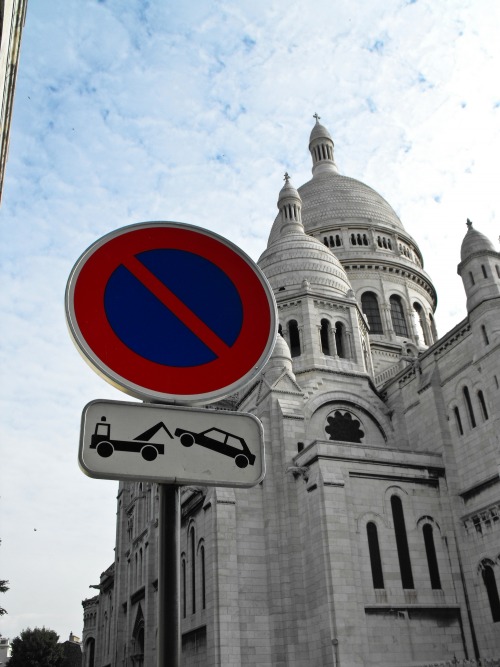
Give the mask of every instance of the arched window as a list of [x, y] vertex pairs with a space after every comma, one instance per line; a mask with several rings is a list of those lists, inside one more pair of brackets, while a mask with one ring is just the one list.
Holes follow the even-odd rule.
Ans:
[[86, 667], [94, 667], [95, 663], [95, 638], [89, 638], [86, 644], [86, 661], [85, 663]]
[[458, 407], [454, 407], [453, 410], [454, 412], [457, 425], [460, 435], [464, 435], [462, 434], [464, 433], [460, 414]]
[[366, 315], [370, 329], [371, 334], [383, 334], [382, 324], [378, 302], [377, 297], [373, 292], [366, 292], [362, 294], [361, 298], [362, 312]]
[[480, 404], [483, 417], [484, 420], [488, 420], [489, 417], [484, 397], [482, 390], [479, 390], [477, 394], [478, 398]]
[[404, 589], [414, 589], [414, 584], [406, 530], [402, 502], [398, 496], [394, 495], [391, 498], [391, 504], [395, 533], [396, 543], [401, 576], [402, 585]]
[[374, 589], [384, 589], [384, 582], [382, 566], [379, 544], [377, 527], [374, 522], [369, 522], [367, 525], [367, 535], [370, 559], [373, 584]]
[[429, 337], [427, 331], [426, 323], [425, 318], [425, 314], [423, 308], [416, 301], [413, 305], [415, 311], [417, 315], [417, 323], [420, 337], [422, 341], [425, 345], [430, 345]]
[[441, 589], [441, 585], [438, 565], [434, 541], [432, 525], [426, 524], [423, 528], [423, 534], [431, 584], [432, 589]]
[[190, 543], [191, 577], [191, 593], [192, 613], [194, 614], [196, 611], [196, 562], [195, 539], [195, 532], [193, 526], [190, 531]]
[[469, 416], [472, 429], [476, 427], [476, 422], [472, 404], [470, 397], [469, 391], [467, 387], [463, 387], [463, 393]]
[[288, 329], [290, 348], [291, 356], [294, 357], [300, 356], [301, 352], [300, 338], [298, 326], [297, 321], [293, 320], [288, 322]]
[[332, 354], [330, 343], [330, 324], [328, 320], [322, 318], [321, 322], [320, 335], [321, 343], [321, 347], [323, 354], [328, 355]]
[[404, 313], [403, 305], [400, 297], [396, 295], [392, 295], [390, 298], [390, 309], [392, 322], [395, 334], [399, 336], [408, 336], [408, 331]]
[[203, 544], [200, 549], [200, 554], [201, 576], [201, 582], [202, 604], [202, 609], [206, 609], [206, 584], [205, 561], [205, 548]]
[[337, 354], [339, 358], [346, 358], [345, 345], [345, 328], [343, 324], [339, 322], [335, 323], [335, 341]]
[[490, 564], [484, 564], [482, 568], [482, 576], [489, 602], [492, 619], [495, 623], [500, 621], [500, 600], [495, 575], [493, 568]]

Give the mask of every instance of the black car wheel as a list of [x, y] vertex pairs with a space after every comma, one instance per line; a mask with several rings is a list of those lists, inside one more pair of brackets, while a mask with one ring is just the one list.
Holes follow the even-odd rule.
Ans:
[[141, 453], [142, 457], [147, 461], [152, 461], [156, 459], [158, 454], [156, 448], [150, 445], [146, 445], [146, 446], [142, 448]]
[[181, 444], [186, 447], [191, 447], [194, 443], [195, 441], [194, 436], [188, 433], [184, 433], [183, 435], [182, 433], [180, 440], [181, 440]]
[[246, 468], [249, 462], [247, 457], [246, 456], [242, 454], [238, 454], [235, 458], [235, 462], [238, 468]]
[[111, 443], [107, 441], [101, 441], [97, 446], [96, 450], [99, 455], [104, 458], [108, 458], [109, 457], [113, 454], [114, 450], [114, 449]]

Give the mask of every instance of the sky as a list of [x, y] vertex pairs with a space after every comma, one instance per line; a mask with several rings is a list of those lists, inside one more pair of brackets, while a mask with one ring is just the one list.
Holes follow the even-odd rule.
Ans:
[[336, 161], [341, 173], [365, 182], [386, 198], [418, 244], [438, 293], [437, 328], [442, 335], [466, 316], [464, 290], [456, 272], [467, 217], [498, 246], [500, 123], [500, 3], [496, 0], [313, 0], [228, 0], [179, 2], [172, 0], [29, 0], [20, 58], [5, 184], [0, 212], [0, 487], [0, 579], [9, 579], [11, 588], [0, 600], [9, 613], [0, 619], [0, 632], [11, 639], [26, 627], [49, 627], [64, 639], [82, 633], [82, 600], [93, 596], [101, 573], [113, 562], [117, 482], [86, 478], [77, 465], [81, 412], [94, 399], [131, 400], [97, 376], [83, 361], [66, 332], [63, 295], [71, 268], [88, 246], [108, 232], [129, 224], [151, 220], [171, 220], [202, 226], [228, 238], [256, 260], [265, 248], [285, 170], [297, 187], [311, 178], [308, 140], [316, 111], [334, 139]]

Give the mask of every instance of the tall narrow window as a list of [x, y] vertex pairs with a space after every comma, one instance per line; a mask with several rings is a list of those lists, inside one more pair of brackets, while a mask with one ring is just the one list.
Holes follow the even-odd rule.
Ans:
[[390, 298], [390, 309], [392, 322], [395, 334], [399, 336], [408, 336], [408, 331], [404, 313], [403, 305], [400, 297], [396, 295], [392, 295]]
[[326, 355], [331, 355], [330, 340], [330, 324], [327, 319], [322, 319], [321, 322], [320, 335], [322, 352]]
[[427, 558], [428, 566], [432, 589], [441, 589], [441, 585], [438, 565], [433, 534], [433, 530], [432, 525], [426, 524], [423, 528], [423, 534]]
[[195, 535], [194, 528], [191, 528], [190, 534], [191, 560], [191, 575], [192, 611], [193, 615], [196, 611], [196, 570]]
[[335, 325], [335, 341], [337, 354], [339, 358], [346, 358], [345, 347], [345, 329], [343, 324], [338, 321]]
[[462, 434], [464, 433], [460, 414], [458, 407], [454, 407], [453, 410], [454, 412], [457, 425], [460, 435], [464, 435]]
[[416, 301], [413, 305], [415, 311], [417, 315], [417, 322], [419, 330], [420, 337], [422, 341], [425, 345], [430, 345], [430, 343], [425, 320], [425, 314], [423, 308]]
[[200, 549], [201, 573], [201, 582], [202, 604], [202, 609], [206, 609], [206, 584], [205, 561], [205, 549], [203, 544]]
[[182, 612], [183, 618], [186, 618], [187, 611], [186, 606], [186, 562], [183, 557], [181, 566], [182, 574]]
[[476, 427], [476, 422], [472, 404], [470, 397], [469, 391], [467, 387], [464, 387], [463, 390], [464, 397], [470, 419], [471, 427], [474, 428]]
[[469, 272], [469, 276], [470, 280], [472, 286], [476, 285], [475, 284], [474, 276], [473, 276], [472, 272]]
[[484, 420], [488, 420], [489, 417], [483, 393], [480, 389], [477, 394], [478, 398], [480, 404], [483, 417]]
[[288, 324], [288, 328], [290, 348], [291, 356], [294, 357], [300, 356], [301, 352], [300, 338], [298, 326], [297, 322], [295, 320], [291, 320]]
[[86, 646], [87, 660], [86, 665], [87, 663], [87, 667], [94, 667], [95, 663], [95, 640], [94, 638], [90, 638], [87, 642]]
[[398, 496], [395, 495], [391, 497], [391, 503], [395, 532], [396, 542], [402, 583], [403, 589], [414, 589], [414, 584], [406, 530], [402, 502]]
[[489, 339], [487, 334], [486, 327], [483, 325], [481, 325], [481, 329], [483, 336], [483, 338], [485, 345], [489, 345]]
[[494, 571], [490, 564], [483, 565], [482, 574], [483, 581], [486, 589], [493, 621], [495, 623], [500, 621], [500, 600]]
[[372, 292], [365, 292], [361, 297], [362, 312], [366, 315], [370, 329], [370, 334], [383, 334], [382, 324], [378, 302], [376, 295]]
[[437, 331], [434, 320], [431, 314], [429, 314], [429, 322], [430, 322], [432, 342], [434, 342], [438, 337]]
[[486, 269], [484, 265], [481, 265], [481, 267], [484, 279], [485, 278], [489, 277], [488, 276]]
[[370, 559], [373, 584], [374, 589], [384, 589], [384, 582], [382, 566], [379, 544], [377, 527], [374, 522], [369, 522], [367, 525], [367, 535]]

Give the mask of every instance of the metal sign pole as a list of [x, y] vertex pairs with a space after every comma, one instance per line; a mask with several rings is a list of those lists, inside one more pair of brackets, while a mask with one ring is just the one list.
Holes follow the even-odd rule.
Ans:
[[180, 487], [168, 484], [159, 484], [159, 568], [158, 591], [158, 656], [157, 667], [180, 667], [180, 540]]

